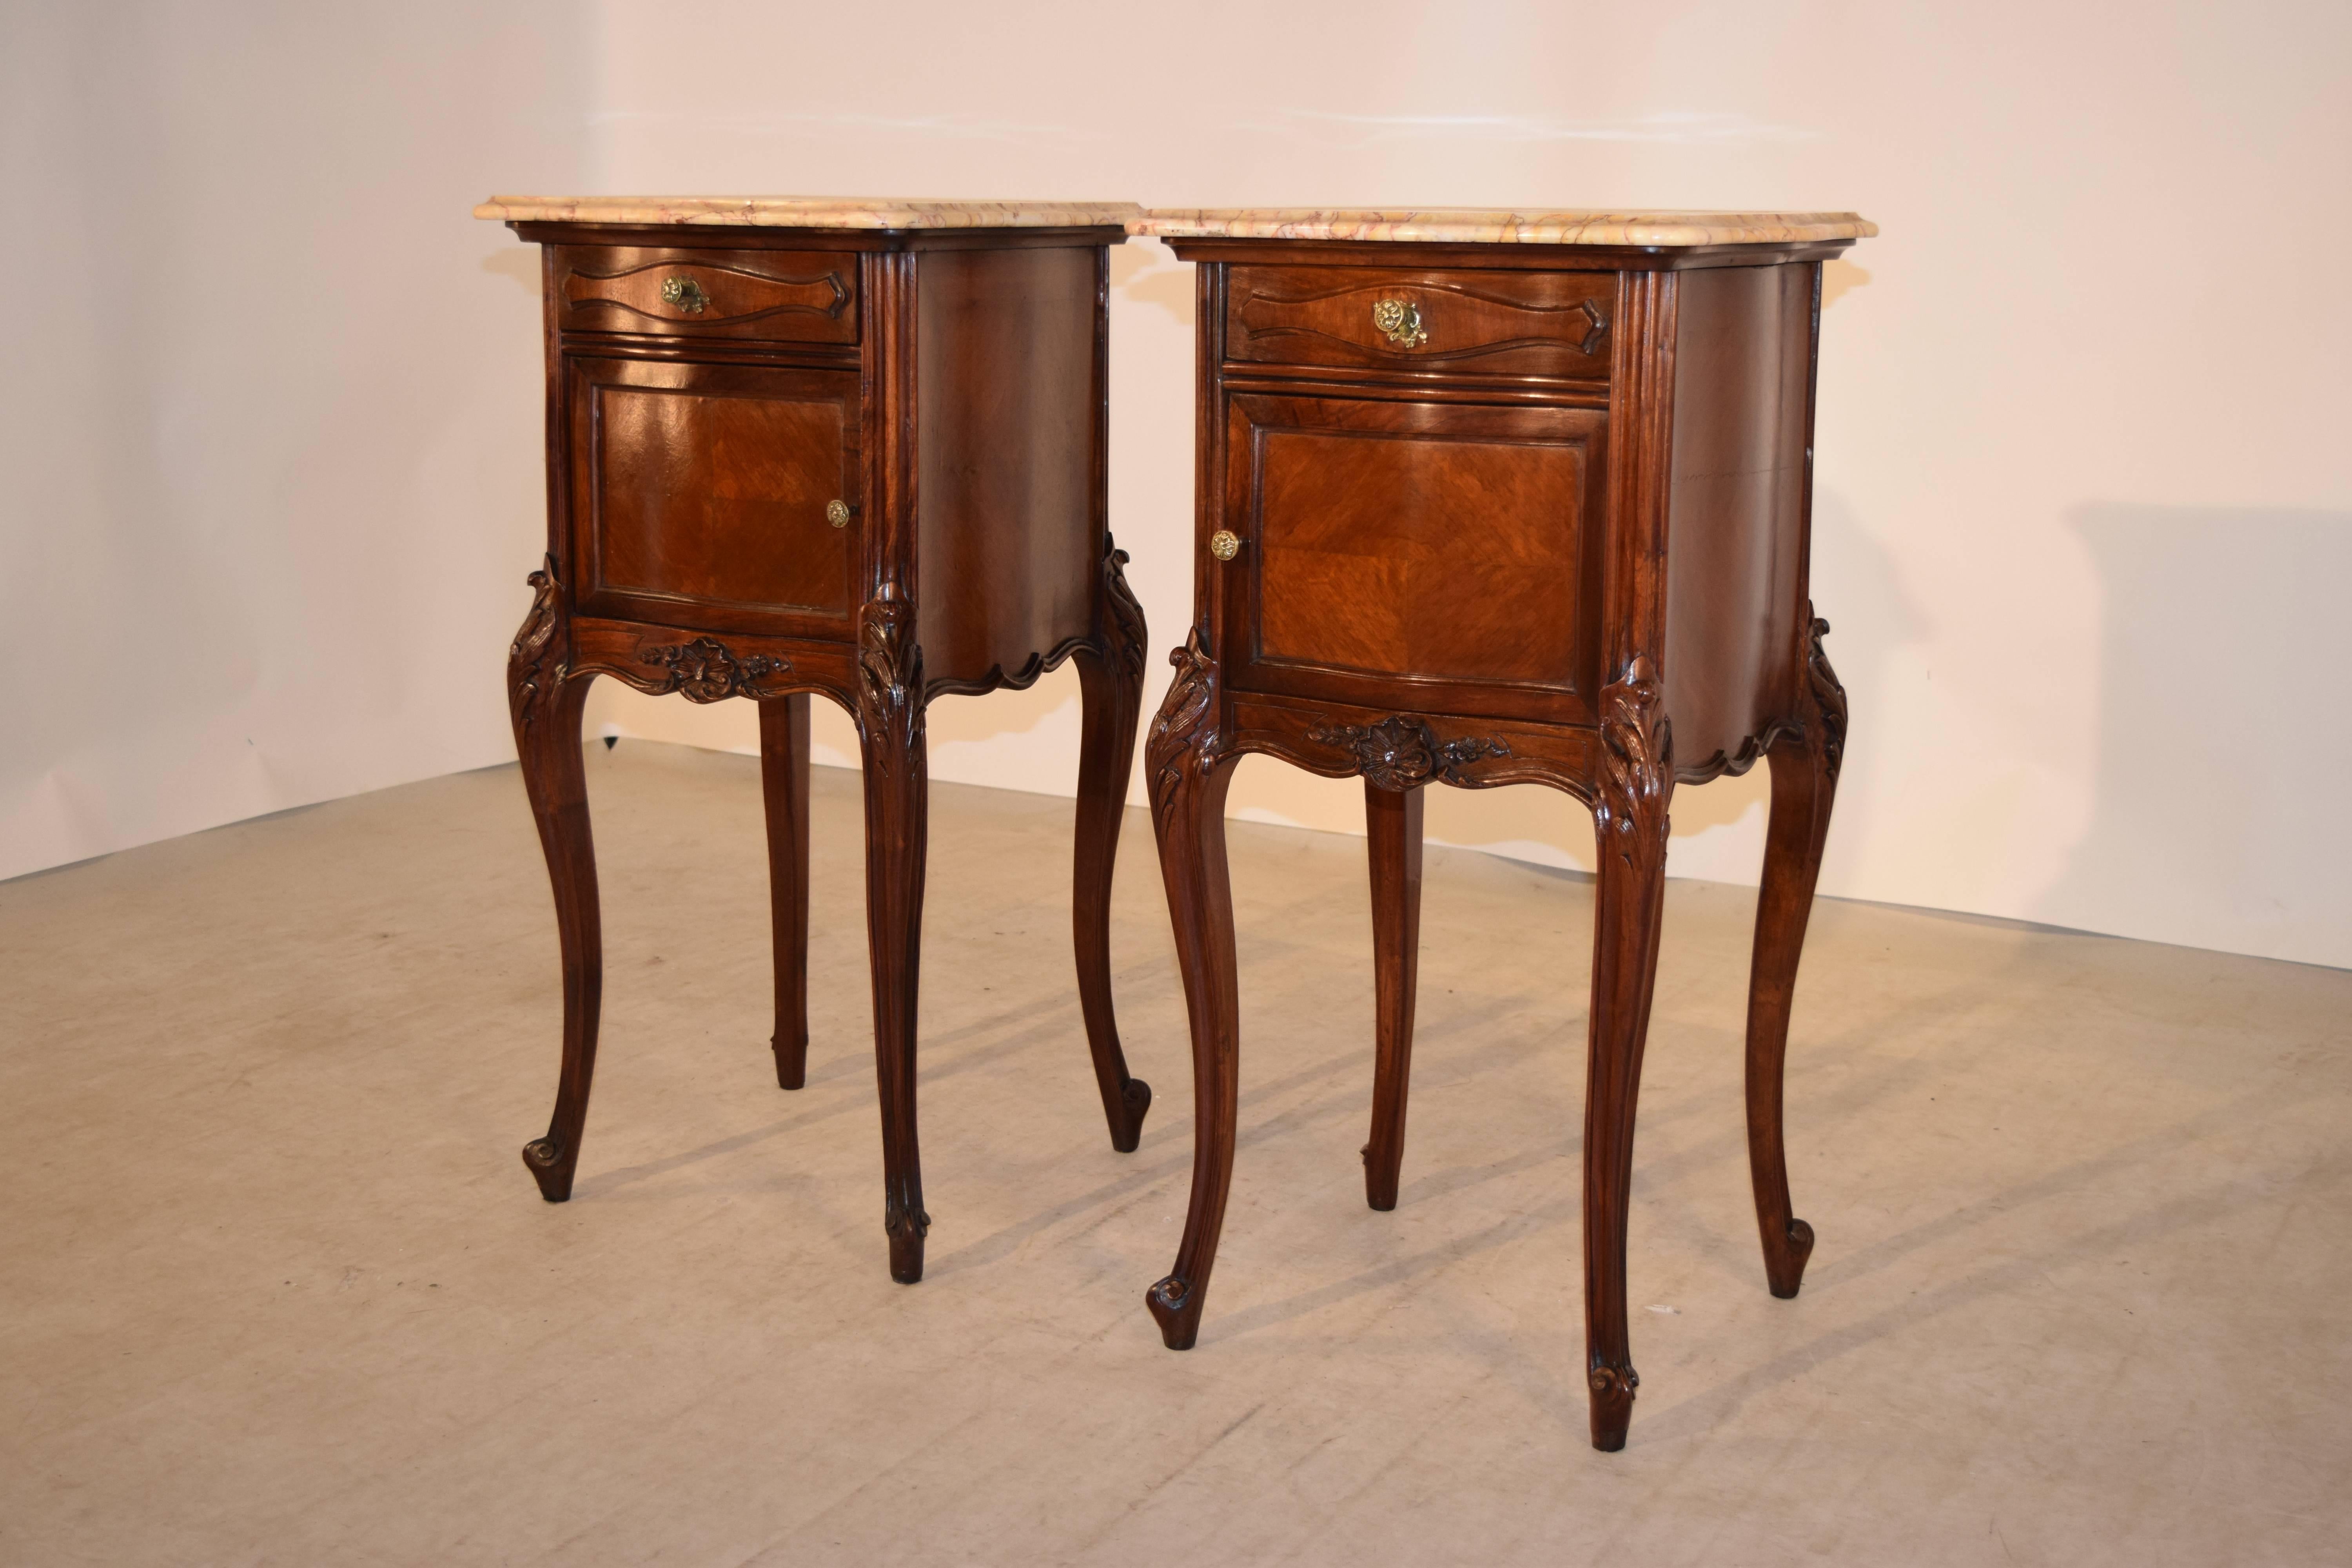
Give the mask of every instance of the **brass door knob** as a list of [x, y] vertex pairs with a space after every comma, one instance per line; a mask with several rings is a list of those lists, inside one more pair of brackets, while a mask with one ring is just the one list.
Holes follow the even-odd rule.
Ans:
[[1228, 562], [1234, 559], [1238, 552], [1241, 542], [1237, 536], [1230, 531], [1219, 530], [1213, 534], [1210, 542], [1211, 552], [1217, 560]]
[[845, 528], [852, 517], [852, 510], [843, 500], [835, 499], [827, 502], [824, 510], [826, 520], [831, 526], [836, 529]]
[[1372, 305], [1372, 317], [1375, 327], [1397, 348], [1407, 349], [1422, 346], [1428, 342], [1428, 334], [1423, 329], [1417, 305], [1411, 301], [1398, 299], [1382, 299]]
[[699, 314], [707, 308], [709, 297], [696, 279], [682, 275], [675, 275], [664, 279], [661, 289], [661, 300], [686, 313]]

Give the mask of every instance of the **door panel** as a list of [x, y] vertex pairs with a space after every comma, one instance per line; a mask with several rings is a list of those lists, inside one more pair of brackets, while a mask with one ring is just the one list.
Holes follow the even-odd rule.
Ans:
[[586, 611], [722, 628], [842, 635], [856, 600], [857, 522], [836, 527], [827, 514], [830, 502], [857, 505], [857, 377], [854, 373], [584, 360], [572, 363], [575, 537]]
[[1245, 542], [1239, 633], [1227, 647], [1238, 687], [1395, 707], [1379, 689], [1407, 682], [1416, 706], [1431, 711], [1589, 720], [1596, 662], [1605, 416], [1601, 411], [1240, 395], [1231, 402], [1227, 522]]

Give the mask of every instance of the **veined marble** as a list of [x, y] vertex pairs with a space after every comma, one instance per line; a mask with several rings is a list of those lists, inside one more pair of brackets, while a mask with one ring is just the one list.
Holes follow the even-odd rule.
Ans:
[[1108, 226], [1131, 226], [1143, 209], [1132, 203], [974, 201], [894, 198], [748, 196], [705, 197], [495, 195], [475, 207], [473, 216], [489, 220], [653, 225], [734, 226], [887, 230]]
[[1675, 247], [1849, 240], [1876, 236], [1876, 226], [1850, 212], [1780, 212], [1520, 210], [1459, 208], [1390, 209], [1226, 208], [1223, 209], [1151, 209], [1130, 226], [1134, 233], [1168, 237], [1216, 237], [1369, 241]]

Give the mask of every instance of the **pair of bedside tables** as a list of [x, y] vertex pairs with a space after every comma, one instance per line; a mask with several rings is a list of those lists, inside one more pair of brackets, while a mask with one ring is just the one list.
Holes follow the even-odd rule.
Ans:
[[1234, 763], [1252, 751], [1366, 784], [1379, 1004], [1367, 1201], [1395, 1205], [1412, 1032], [1423, 788], [1542, 782], [1594, 811], [1600, 860], [1584, 1150], [1588, 1382], [1595, 1447], [1622, 1447], [1635, 1388], [1625, 1315], [1625, 1232], [1636, 1092], [1656, 959], [1672, 790], [1767, 761], [1773, 792], [1747, 1028], [1748, 1142], [1769, 1285], [1793, 1297], [1813, 1238], [1789, 1209], [1780, 1100], [1790, 995], [1843, 747], [1846, 709], [1807, 595], [1812, 397], [1822, 263], [1875, 229], [1850, 214], [1144, 211], [1129, 205], [514, 197], [477, 208], [542, 247], [550, 537], [509, 672], [516, 738], [555, 894], [564, 974], [563, 1057], [552, 1121], [524, 1159], [550, 1202], [570, 1195], [595, 1055], [601, 948], [579, 725], [588, 683], [602, 674], [649, 692], [759, 702], [773, 906], [778, 1082], [800, 1087], [805, 1054], [808, 694], [840, 701], [856, 723], [865, 773], [869, 934], [891, 1271], [919, 1280], [927, 1226], [916, 1133], [916, 1002], [926, 833], [924, 710], [934, 697], [1021, 686], [1074, 658], [1084, 704], [1073, 901], [1081, 1008], [1113, 1148], [1135, 1150], [1151, 1091], [1129, 1073], [1112, 1016], [1108, 945], [1109, 882], [1138, 724], [1148, 634], [1107, 527], [1107, 254], [1131, 232], [1159, 236], [1198, 268], [1195, 608], [1145, 762], [1192, 1036], [1197, 1141], [1190, 1210], [1174, 1268], [1146, 1298], [1171, 1348], [1194, 1343], [1226, 1205], [1237, 1121], [1238, 1000], [1223, 806]]

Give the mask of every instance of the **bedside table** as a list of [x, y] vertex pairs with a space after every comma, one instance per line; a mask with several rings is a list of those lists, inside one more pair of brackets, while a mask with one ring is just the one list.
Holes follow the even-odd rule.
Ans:
[[1376, 1078], [1365, 1184], [1372, 1208], [1394, 1206], [1403, 1143], [1418, 929], [1423, 788], [1538, 782], [1569, 792], [1593, 811], [1599, 859], [1584, 1151], [1587, 1373], [1594, 1447], [1622, 1447], [1635, 1389], [1625, 1306], [1626, 1221], [1637, 1087], [1654, 976], [1672, 791], [1768, 761], [1773, 795], [1752, 973], [1747, 1049], [1748, 1143], [1768, 1281], [1775, 1296], [1794, 1297], [1814, 1237], [1790, 1213], [1781, 1138], [1781, 1072], [1793, 983], [1843, 744], [1847, 710], [1807, 596], [1812, 402], [1822, 262], [1876, 230], [1851, 214], [1234, 211], [1152, 211], [1139, 226], [1198, 265], [1196, 620], [1147, 745], [1147, 773], [1191, 1020], [1198, 1118], [1190, 1213], [1173, 1271], [1146, 1295], [1170, 1348], [1193, 1344], [1226, 1205], [1236, 1129], [1238, 1010], [1223, 805], [1234, 763], [1251, 751], [1366, 784], [1377, 975]]
[[1077, 661], [1083, 702], [1074, 903], [1081, 1006], [1114, 1149], [1134, 1150], [1150, 1091], [1128, 1073], [1112, 1016], [1108, 944], [1109, 885], [1138, 718], [1146, 627], [1106, 527], [1107, 247], [1123, 241], [1133, 205], [836, 200], [496, 197], [475, 210], [542, 247], [550, 543], [508, 671], [516, 743], [553, 883], [564, 978], [563, 1060], [551, 1124], [523, 1155], [546, 1200], [571, 1195], [594, 1061], [602, 975], [598, 906], [580, 735], [583, 699], [596, 676], [704, 703], [739, 696], [759, 703], [773, 912], [777, 1081], [790, 1090], [804, 1082], [810, 692], [846, 708], [861, 739], [866, 826], [866, 890], [890, 1272], [904, 1283], [920, 1279], [926, 1227], [915, 1119], [917, 994], [926, 843], [925, 707], [937, 697], [1026, 686], [1067, 658]]

